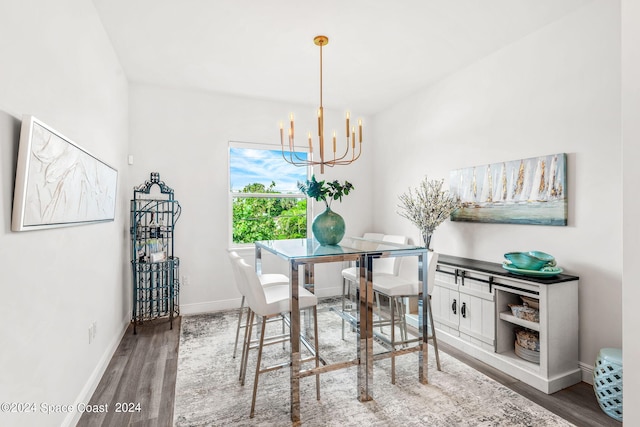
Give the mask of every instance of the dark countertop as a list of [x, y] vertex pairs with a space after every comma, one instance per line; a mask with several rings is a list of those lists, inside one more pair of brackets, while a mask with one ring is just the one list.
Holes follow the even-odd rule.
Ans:
[[442, 254], [440, 254], [437, 263], [487, 273], [495, 276], [499, 276], [516, 279], [524, 280], [541, 284], [552, 284], [578, 280], [578, 276], [563, 274], [550, 277], [540, 277], [520, 275], [512, 273], [502, 268], [502, 264], [498, 263], [477, 260]]

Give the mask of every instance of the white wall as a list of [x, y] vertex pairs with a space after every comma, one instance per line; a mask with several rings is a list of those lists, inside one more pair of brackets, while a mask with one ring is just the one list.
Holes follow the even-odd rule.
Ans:
[[432, 178], [448, 178], [451, 170], [471, 166], [563, 152], [568, 154], [569, 225], [563, 227], [446, 222], [437, 229], [432, 242], [434, 249], [442, 253], [496, 262], [508, 251], [539, 250], [553, 254], [567, 273], [580, 276], [580, 361], [592, 367], [600, 347], [621, 347], [622, 207], [620, 24], [619, 2], [599, 0], [594, 2], [452, 75], [434, 86], [424, 90], [375, 117], [374, 169], [385, 172], [374, 176], [374, 186], [383, 190], [374, 194], [375, 227], [420, 238], [413, 225], [396, 214], [397, 197], [410, 186], [415, 187], [426, 173]]
[[[230, 207], [228, 203], [228, 141], [234, 141], [279, 144], [279, 122], [287, 119], [290, 112], [296, 112], [296, 129], [303, 135], [317, 126], [316, 107], [284, 104], [239, 97], [174, 90], [136, 84], [131, 86], [130, 94], [131, 146], [135, 161], [131, 169], [130, 187], [147, 180], [151, 171], [158, 171], [162, 179], [175, 190], [175, 197], [183, 207], [182, 216], [176, 226], [175, 252], [180, 259], [181, 277], [189, 276], [188, 284], [182, 283], [180, 302], [182, 314], [239, 307], [240, 297], [234, 284], [227, 253], [230, 240]], [[368, 230], [373, 220], [371, 205], [371, 137], [362, 142], [366, 150], [361, 159], [349, 167], [336, 167], [325, 172], [324, 179], [350, 180], [356, 189], [340, 203], [334, 203], [331, 207], [345, 218], [348, 234], [359, 235]], [[324, 273], [322, 268], [316, 270], [319, 286], [339, 286], [339, 276], [335, 277], [335, 271]], [[326, 111], [326, 131], [343, 125], [343, 112]], [[306, 137], [298, 141], [304, 145]]]
[[[119, 201], [115, 221], [96, 225], [23, 232], [10, 232], [13, 189], [21, 119], [23, 114], [34, 115], [101, 159], [119, 169], [119, 197], [126, 177], [124, 162], [127, 149], [127, 82], [91, 2], [80, 0], [21, 0], [3, 2], [0, 9], [0, 250], [2, 313], [0, 364], [0, 402], [31, 402], [37, 405], [37, 413], [24, 414], [0, 413], [0, 425], [34, 426], [72, 424], [79, 414], [74, 406], [72, 413], [42, 414], [40, 404], [74, 405], [77, 400], [88, 401], [128, 322], [129, 290], [122, 278], [128, 277], [124, 236], [128, 220], [126, 206]], [[95, 321], [98, 326], [96, 340], [89, 345], [88, 326]]]
[[637, 265], [640, 254], [640, 221], [640, 199], [638, 195], [638, 184], [640, 180], [640, 169], [637, 164], [640, 157], [640, 122], [638, 118], [640, 114], [640, 64], [640, 28], [637, 24], [640, 19], [640, 3], [634, 0], [622, 0], [622, 95], [623, 169], [624, 205], [623, 236], [624, 244], [623, 297], [622, 301], [623, 317], [623, 354], [624, 366], [623, 391], [624, 395], [623, 420], [626, 425], [640, 425], [640, 407], [634, 404], [640, 395], [640, 341], [637, 334], [640, 329], [640, 312], [637, 305], [640, 300], [640, 286], [638, 286]]

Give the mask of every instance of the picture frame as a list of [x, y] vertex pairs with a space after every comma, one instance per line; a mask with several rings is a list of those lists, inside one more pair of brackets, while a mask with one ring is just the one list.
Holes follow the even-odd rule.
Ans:
[[557, 153], [548, 155], [469, 167], [450, 171], [450, 193], [461, 201], [462, 207], [451, 214], [451, 221], [562, 226], [566, 226], [568, 217], [567, 178], [567, 153]]
[[113, 221], [115, 217], [117, 182], [118, 174], [117, 170], [33, 116], [25, 115], [22, 121], [20, 136], [12, 214], [12, 231], [25, 231], [50, 228], [74, 226], [102, 222]]

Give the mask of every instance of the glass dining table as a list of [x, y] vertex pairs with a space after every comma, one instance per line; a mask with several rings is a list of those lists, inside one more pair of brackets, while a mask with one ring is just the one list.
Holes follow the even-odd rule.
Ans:
[[352, 237], [345, 237], [338, 245], [321, 246], [316, 239], [298, 239], [259, 241], [255, 242], [256, 270], [260, 274], [262, 266], [262, 257], [264, 250], [288, 262], [291, 291], [291, 313], [299, 313], [298, 285], [314, 290], [314, 268], [315, 264], [354, 261], [359, 269], [359, 287], [357, 309], [354, 325], [358, 334], [355, 360], [301, 370], [300, 335], [300, 315], [291, 315], [290, 328], [291, 363], [290, 372], [291, 419], [294, 424], [300, 423], [300, 378], [357, 365], [357, 396], [360, 401], [372, 400], [374, 350], [373, 313], [373, 266], [376, 258], [416, 256], [418, 260], [418, 277], [422, 285], [422, 303], [418, 304], [419, 332], [421, 339], [413, 349], [418, 352], [418, 375], [420, 383], [427, 384], [428, 336], [426, 311], [428, 294], [427, 271], [427, 249], [423, 247]]

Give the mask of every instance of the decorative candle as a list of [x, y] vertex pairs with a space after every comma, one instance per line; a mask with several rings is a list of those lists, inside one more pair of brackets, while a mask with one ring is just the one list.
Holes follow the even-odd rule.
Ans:
[[362, 140], [362, 119], [360, 119], [358, 120], [359, 132], [359, 141], [361, 144]]
[[290, 135], [293, 140], [294, 134], [294, 115], [292, 112], [290, 115]]
[[349, 138], [349, 124], [350, 114], [348, 111], [346, 114], [346, 137]]
[[333, 131], [333, 152], [335, 156], [336, 150], [336, 133], [337, 132]]
[[356, 143], [355, 136], [355, 127], [352, 127], [352, 136], [351, 134], [352, 140], [352, 148], [355, 149], [355, 141]]
[[280, 133], [281, 143], [282, 147], [284, 145], [283, 134], [283, 124], [281, 120], [280, 125]]

